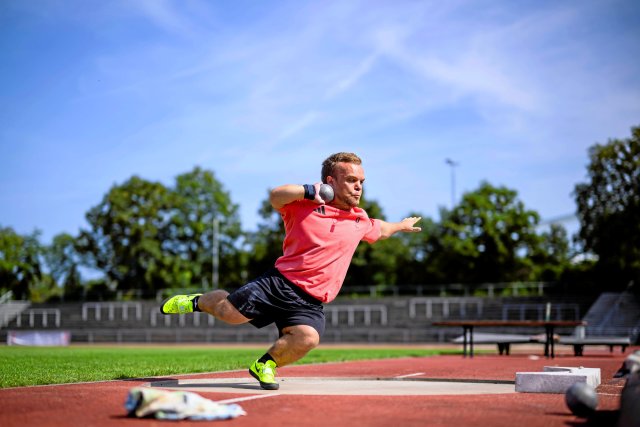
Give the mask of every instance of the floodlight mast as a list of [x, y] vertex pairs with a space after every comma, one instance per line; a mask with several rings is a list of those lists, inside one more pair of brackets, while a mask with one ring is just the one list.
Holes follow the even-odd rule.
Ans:
[[212, 289], [219, 289], [219, 235], [219, 220], [216, 213], [213, 217], [213, 224], [212, 259]]
[[451, 168], [451, 209], [453, 209], [455, 205], [456, 195], [455, 197], [456, 190], [455, 185], [456, 187], [455, 176], [455, 167], [459, 166], [459, 162], [456, 162], [451, 159], [448, 158], [444, 160]]

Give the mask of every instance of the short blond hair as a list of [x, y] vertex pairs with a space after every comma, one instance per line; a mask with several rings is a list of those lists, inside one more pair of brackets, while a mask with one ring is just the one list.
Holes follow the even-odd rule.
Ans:
[[344, 152], [341, 152], [333, 154], [323, 161], [322, 166], [321, 175], [321, 179], [323, 183], [327, 183], [327, 176], [333, 176], [336, 167], [338, 163], [350, 163], [358, 165], [362, 165], [362, 160], [354, 153]]

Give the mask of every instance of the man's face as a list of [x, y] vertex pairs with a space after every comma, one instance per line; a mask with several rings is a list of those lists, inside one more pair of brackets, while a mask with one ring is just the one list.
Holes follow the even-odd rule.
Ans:
[[363, 190], [363, 184], [365, 180], [364, 171], [361, 165], [357, 165], [352, 163], [340, 162], [335, 168], [333, 176], [327, 176], [327, 182], [334, 188], [335, 198], [330, 204], [339, 208], [348, 210], [354, 207], [358, 206]]

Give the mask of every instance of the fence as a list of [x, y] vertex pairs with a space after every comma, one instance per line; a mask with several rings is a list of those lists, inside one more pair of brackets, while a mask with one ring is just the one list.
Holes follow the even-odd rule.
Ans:
[[372, 324], [372, 314], [377, 313], [377, 317], [380, 325], [387, 325], [388, 319], [387, 306], [380, 304], [376, 304], [372, 305], [343, 305], [327, 306], [323, 308], [326, 314], [331, 320], [331, 325], [336, 326], [339, 324], [342, 313], [346, 313], [347, 321], [347, 326], [354, 326], [356, 322], [356, 313], [362, 313], [363, 321], [367, 326]]
[[136, 320], [141, 320], [142, 316], [142, 307], [141, 303], [108, 302], [98, 302], [94, 303], [84, 303], [82, 306], [82, 320], [87, 321], [89, 310], [94, 309], [95, 320], [101, 320], [103, 310], [107, 310], [109, 320], [112, 321], [115, 319], [115, 313], [118, 308], [120, 311], [122, 320], [128, 320], [129, 309], [134, 309]]
[[460, 317], [466, 317], [467, 313], [467, 305], [475, 306], [475, 310], [478, 317], [482, 316], [483, 310], [483, 299], [478, 297], [464, 297], [440, 298], [417, 297], [409, 299], [409, 317], [413, 319], [417, 317], [417, 307], [421, 305], [425, 305], [425, 314], [426, 318], [432, 318], [434, 313], [434, 307], [440, 307], [443, 318], [447, 318], [450, 316], [452, 306], [458, 306], [460, 314]]
[[39, 317], [41, 321], [40, 325], [43, 327], [49, 327], [49, 317], [50, 315], [54, 317], [54, 321], [55, 327], [60, 327], [61, 318], [60, 309], [37, 309], [28, 309], [19, 314], [16, 318], [16, 324], [18, 327], [22, 327], [22, 320], [24, 315], [28, 316], [29, 327], [36, 327], [36, 318]]
[[[545, 304], [521, 303], [516, 304], [505, 304], [502, 308], [502, 320], [512, 320], [511, 313], [515, 312], [518, 316], [518, 320], [533, 320], [532, 312], [537, 320], [560, 320], [581, 320], [579, 304], [567, 303], [559, 303], [551, 305]], [[572, 312], [571, 316], [567, 315]]]
[[[215, 322], [215, 318], [208, 314], [200, 312], [195, 312], [188, 315], [174, 315], [170, 316], [162, 314], [158, 311], [150, 311], [150, 325], [155, 328], [160, 323], [165, 327], [169, 327], [177, 322], [178, 326], [183, 327], [187, 326], [187, 321], [189, 320], [190, 325], [196, 327], [200, 326], [202, 322], [202, 318], [204, 317], [205, 321], [208, 326], [214, 326]], [[162, 318], [162, 322], [158, 322], [158, 317]]]

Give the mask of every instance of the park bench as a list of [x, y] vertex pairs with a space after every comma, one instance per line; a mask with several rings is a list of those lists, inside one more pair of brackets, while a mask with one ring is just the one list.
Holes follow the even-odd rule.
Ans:
[[583, 356], [584, 346], [594, 345], [608, 346], [612, 353], [615, 346], [620, 346], [623, 353], [631, 343], [629, 337], [592, 336], [590, 337], [566, 337], [560, 336], [558, 343], [560, 344], [573, 346], [575, 356]]
[[[555, 358], [554, 346], [557, 336], [554, 332], [554, 328], [564, 328], [582, 326], [586, 323], [582, 321], [555, 321], [547, 320], [545, 321], [533, 320], [453, 320], [451, 321], [440, 321], [431, 323], [433, 326], [462, 327], [463, 331], [461, 342], [463, 343], [463, 357], [473, 357], [473, 346], [477, 336], [482, 338], [483, 334], [474, 334], [474, 328], [487, 327], [495, 328], [510, 327], [526, 328], [541, 327], [545, 329], [544, 339], [522, 336], [516, 339], [520, 342], [544, 342], [544, 355], [548, 358]], [[499, 344], [498, 351], [502, 348], [503, 352], [515, 341], [507, 339], [500, 339], [501, 342], [495, 341], [488, 341], [494, 343]], [[506, 334], [497, 334], [504, 337]], [[467, 354], [467, 347], [470, 349]]]
[[[473, 342], [476, 344], [496, 344], [500, 355], [510, 355], [510, 348], [511, 344], [532, 343], [544, 343], [544, 341], [540, 341], [537, 337], [533, 337], [525, 335], [511, 334], [481, 333], [474, 333], [473, 338]], [[464, 336], [460, 336], [451, 341], [457, 344], [464, 343]]]

